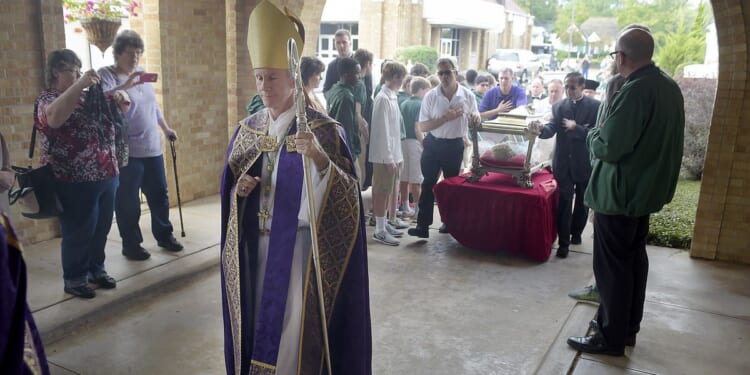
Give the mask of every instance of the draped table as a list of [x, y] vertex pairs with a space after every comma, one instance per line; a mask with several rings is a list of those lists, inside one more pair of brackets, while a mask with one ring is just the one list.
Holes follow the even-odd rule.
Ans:
[[491, 172], [476, 182], [468, 182], [465, 175], [445, 179], [433, 187], [441, 217], [453, 237], [465, 247], [488, 252], [502, 251], [521, 254], [538, 261], [546, 261], [549, 257], [557, 232], [555, 214], [558, 202], [557, 184], [551, 172], [545, 169], [532, 175], [533, 188], [520, 188], [510, 175]]

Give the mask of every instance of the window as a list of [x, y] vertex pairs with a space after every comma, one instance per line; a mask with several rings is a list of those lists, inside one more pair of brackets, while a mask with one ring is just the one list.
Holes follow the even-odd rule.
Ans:
[[340, 29], [345, 29], [350, 31], [352, 39], [352, 51], [356, 51], [358, 48], [358, 23], [324, 23], [320, 25], [320, 35], [319, 35], [317, 52], [319, 57], [325, 60], [335, 58], [338, 54], [335, 45], [335, 33]]
[[440, 55], [446, 55], [458, 58], [459, 54], [460, 40], [460, 29], [452, 28], [441, 28]]

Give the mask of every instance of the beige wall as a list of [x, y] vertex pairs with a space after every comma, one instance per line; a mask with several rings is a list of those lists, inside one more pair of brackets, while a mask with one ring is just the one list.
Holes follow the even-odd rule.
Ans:
[[713, 0], [713, 4], [719, 44], [719, 80], [706, 157], [700, 197], [691, 252], [692, 256], [750, 263], [750, 82], [748, 75], [748, 28], [750, 24], [750, 7], [744, 0]]
[[[44, 85], [44, 65], [47, 52], [64, 47], [64, 24], [59, 0], [44, 0], [40, 2], [24, 0], [1, 0], [0, 5], [0, 80], [0, 128], [8, 144], [12, 163], [16, 165], [27, 165], [32, 164], [27, 155], [33, 122], [33, 104]], [[13, 206], [9, 214], [23, 243], [31, 243], [54, 237], [59, 235], [59, 227], [56, 220], [47, 220], [35, 221], [23, 218]], [[37, 165], [39, 151], [37, 147], [33, 164]]]
[[[162, 75], [157, 90], [167, 120], [180, 134], [178, 145], [178, 164], [183, 202], [217, 193], [228, 134], [238, 119], [244, 116], [245, 106], [255, 92], [245, 41], [248, 15], [257, 0], [144, 0], [146, 7], [143, 18], [134, 20], [132, 27], [144, 35], [147, 44], [144, 65]], [[713, 0], [720, 50], [720, 74], [693, 241], [692, 256], [714, 259], [723, 259], [750, 263], [750, 179], [750, 87], [747, 74], [749, 57], [747, 31], [750, 21], [750, 8], [741, 0]], [[26, 155], [32, 122], [33, 101], [43, 87], [43, 57], [51, 50], [64, 47], [63, 24], [60, 0], [3, 0], [0, 4], [0, 104], [0, 128], [8, 141], [14, 164], [29, 165]], [[421, 20], [394, 20], [397, 33], [385, 33], [371, 25], [385, 14], [400, 14], [409, 8], [397, 0], [385, 0], [381, 2], [363, 1], [361, 25], [362, 46], [371, 50], [382, 49], [381, 56], [389, 56], [396, 43], [389, 40], [406, 43], [416, 36], [436, 47], [440, 35]], [[23, 218], [13, 206], [11, 217], [24, 243], [32, 243], [59, 235], [55, 220], [35, 221]], [[308, 29], [308, 40], [317, 40], [317, 24], [325, 0], [290, 0], [273, 2], [287, 6], [301, 16]], [[167, 162], [171, 199], [175, 202], [171, 162]], [[485, 45], [492, 47], [497, 40], [494, 35], [484, 34]], [[306, 45], [304, 54], [310, 54], [316, 49], [313, 42]], [[480, 54], [479, 64], [487, 57]]]

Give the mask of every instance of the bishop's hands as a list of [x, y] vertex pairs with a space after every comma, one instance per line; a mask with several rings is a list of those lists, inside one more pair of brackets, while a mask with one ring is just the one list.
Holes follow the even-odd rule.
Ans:
[[312, 132], [306, 131], [298, 131], [295, 136], [295, 146], [298, 153], [306, 157], [309, 157], [315, 164], [318, 171], [323, 171], [328, 167], [330, 160], [315, 136]]
[[237, 183], [237, 187], [236, 192], [238, 196], [243, 198], [248, 196], [251, 193], [261, 180], [260, 177], [250, 176], [244, 173], [240, 178]]

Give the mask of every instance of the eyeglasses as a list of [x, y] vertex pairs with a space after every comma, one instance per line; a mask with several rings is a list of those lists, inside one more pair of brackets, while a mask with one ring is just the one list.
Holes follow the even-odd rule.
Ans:
[[72, 73], [76, 75], [82, 75], [82, 73], [80, 69], [78, 68], [65, 68], [67, 69], [62, 69], [59, 71], [64, 72]]
[[617, 55], [618, 54], [623, 52], [621, 51], [614, 51], [610, 53], [609, 52], [609, 56], [613, 59], [615, 59]]
[[569, 90], [575, 90], [583, 86], [566, 85], [568, 86], [564, 86], [564, 89]]
[[443, 71], [439, 71], [436, 73], [440, 76], [446, 76], [450, 75], [455, 71], [453, 70], [441, 70]]

